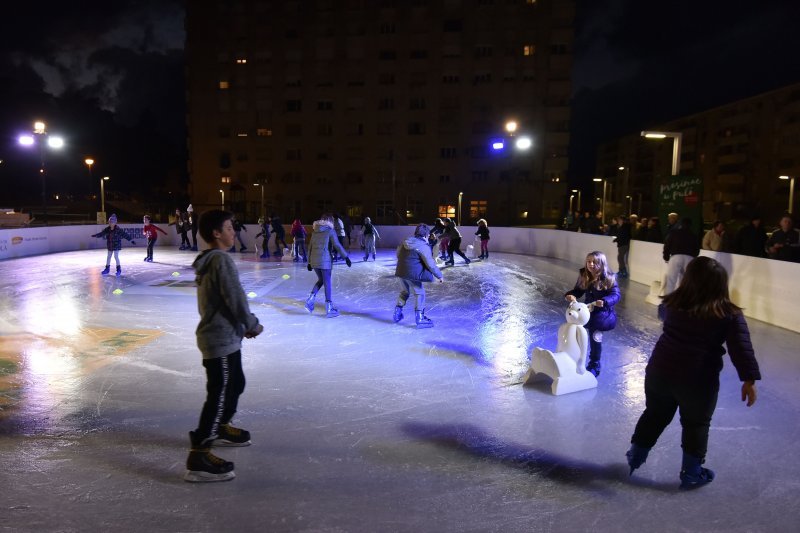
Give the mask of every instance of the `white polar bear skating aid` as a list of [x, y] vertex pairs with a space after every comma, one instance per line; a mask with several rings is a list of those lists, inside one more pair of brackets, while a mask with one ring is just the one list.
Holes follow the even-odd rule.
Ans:
[[570, 393], [597, 387], [597, 381], [594, 375], [587, 371], [585, 367], [589, 344], [588, 333], [583, 326], [589, 321], [591, 309], [586, 304], [575, 301], [570, 304], [565, 313], [567, 321], [559, 327], [557, 348], [556, 352], [537, 347], [533, 350], [531, 358], [531, 366], [524, 380], [525, 384], [548, 379], [552, 380], [551, 390], [554, 395], [558, 395]]

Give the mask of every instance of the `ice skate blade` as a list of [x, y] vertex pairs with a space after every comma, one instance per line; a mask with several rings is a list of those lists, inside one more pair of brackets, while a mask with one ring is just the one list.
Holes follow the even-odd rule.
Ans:
[[225, 439], [215, 439], [211, 444], [212, 447], [246, 447], [252, 444], [250, 440], [243, 442], [239, 443], [230, 441]]
[[235, 478], [235, 474], [234, 471], [221, 474], [213, 474], [202, 471], [187, 471], [184, 477], [185, 482], [195, 483], [214, 482], [229, 481]]

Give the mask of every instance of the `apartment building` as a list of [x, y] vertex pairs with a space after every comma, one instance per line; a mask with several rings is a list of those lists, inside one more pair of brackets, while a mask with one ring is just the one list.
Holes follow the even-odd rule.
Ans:
[[[800, 84], [794, 84], [765, 93], [661, 124], [654, 125], [648, 129], [681, 134], [681, 147], [679, 157], [679, 174], [700, 177], [703, 182], [703, 218], [706, 224], [718, 219], [746, 218], [759, 213], [767, 225], [774, 225], [783, 211], [796, 211], [789, 204], [791, 179], [800, 175]], [[653, 202], [653, 188], [662, 178], [671, 174], [673, 139], [668, 137], [660, 141], [644, 139], [639, 131], [602, 145], [598, 148], [596, 171], [598, 177], [607, 179], [612, 189], [607, 203], [618, 213], [633, 211], [646, 216], [655, 213]]]
[[[413, 223], [447, 215], [466, 224], [484, 216], [497, 225], [521, 225], [558, 220], [564, 201], [569, 133], [574, 0], [310, 0], [306, 1], [241, 1], [191, 2], [187, 4], [187, 80], [190, 194], [196, 209], [223, 205], [251, 223], [261, 214], [277, 213], [284, 221], [300, 214], [307, 223], [326, 211], [346, 213], [356, 221], [365, 215], [382, 224]], [[527, 138], [532, 143], [528, 149], [517, 148], [517, 142]], [[513, 132], [506, 129], [510, 121], [518, 126]]]

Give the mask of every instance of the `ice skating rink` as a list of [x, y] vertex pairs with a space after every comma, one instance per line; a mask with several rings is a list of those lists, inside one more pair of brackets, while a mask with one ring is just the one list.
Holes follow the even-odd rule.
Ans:
[[195, 427], [204, 395], [204, 373], [193, 333], [198, 319], [191, 263], [196, 253], [156, 247], [154, 263], [143, 263], [144, 249], [122, 250], [123, 276], [101, 276], [105, 249], [0, 261], [0, 531], [304, 531], [308, 532], [733, 531], [798, 531], [800, 483], [800, 335], [749, 319], [762, 377], [757, 404], [747, 409], [739, 398], [740, 383], [726, 356], [717, 411], [712, 424], [707, 465], [718, 473], [714, 483], [693, 492], [678, 492], [680, 460], [679, 423], [675, 420], [641, 469], [629, 478], [625, 455], [634, 425], [644, 406], [643, 381], [646, 360], [660, 331], [654, 307], [644, 302], [647, 286], [623, 280], [618, 329], [606, 335], [598, 389], [554, 397], [547, 385], [521, 386], [533, 346], [554, 347], [566, 305], [561, 295], [573, 285], [580, 265], [544, 258], [492, 253], [491, 259], [444, 269], [445, 284], [428, 284], [428, 314], [436, 327], [417, 331], [411, 304], [399, 325], [391, 319], [399, 284], [394, 277], [394, 250], [380, 249], [376, 262], [360, 263], [360, 250], [353, 250], [354, 266], [337, 265], [333, 271], [334, 297], [342, 316], [327, 320], [320, 297], [313, 316], [302, 305], [315, 277], [300, 264], [236, 254], [242, 281], [266, 333], [244, 343], [243, 354], [247, 385], [235, 423], [253, 433], [253, 446], [218, 450], [217, 454], [236, 463], [235, 481], [199, 485], [183, 482], [189, 430]]

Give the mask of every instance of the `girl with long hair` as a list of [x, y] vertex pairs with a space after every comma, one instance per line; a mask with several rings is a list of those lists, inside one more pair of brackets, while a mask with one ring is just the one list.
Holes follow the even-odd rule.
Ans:
[[709, 257], [700, 256], [690, 262], [677, 289], [663, 297], [664, 326], [662, 334], [655, 346], [646, 368], [645, 383], [646, 407], [635, 428], [627, 456], [631, 474], [645, 462], [651, 448], [679, 409], [682, 429], [681, 445], [683, 450], [682, 468], [680, 473], [681, 489], [690, 489], [707, 484], [714, 479], [714, 472], [701, 466], [705, 460], [711, 418], [715, 410], [719, 388], [719, 375], [723, 365], [724, 343], [742, 384], [741, 398], [749, 407], [755, 403], [757, 395], [755, 381], [760, 379], [760, 372], [753, 350], [747, 325], [741, 309], [730, 300], [727, 273], [722, 265]]
[[600, 375], [603, 332], [612, 330], [616, 325], [617, 318], [614, 308], [621, 297], [615, 274], [609, 268], [607, 258], [602, 252], [593, 251], [586, 256], [584, 268], [580, 269], [579, 277], [574, 288], [565, 294], [565, 298], [571, 303], [584, 296], [584, 300], [592, 309], [589, 322], [585, 326], [589, 335], [590, 349], [587, 360], [587, 370], [596, 377]]

